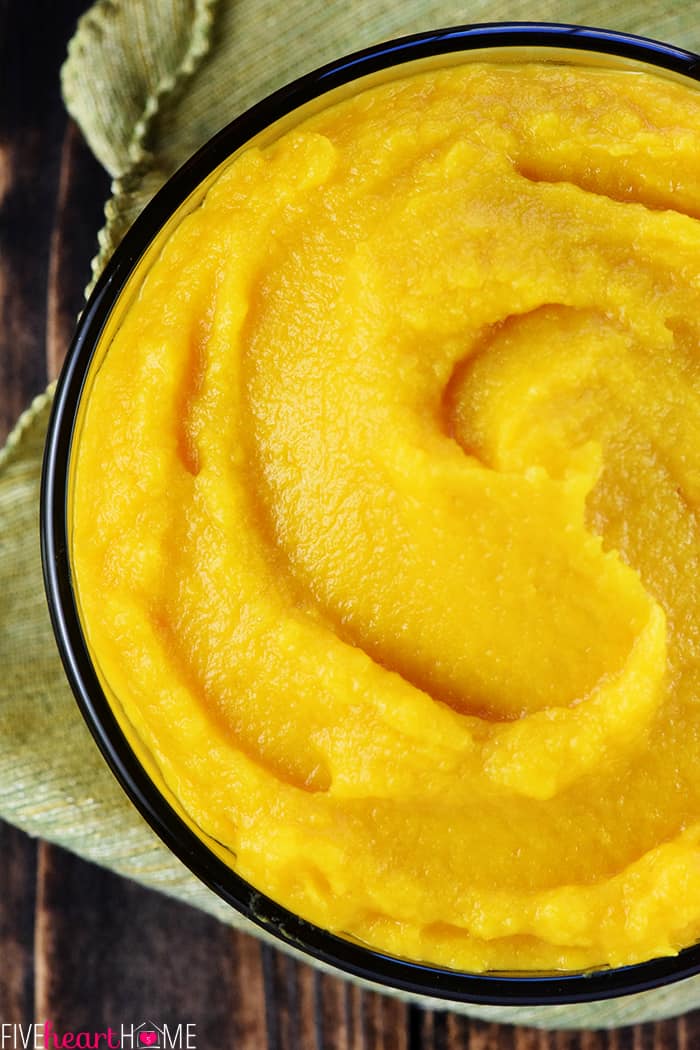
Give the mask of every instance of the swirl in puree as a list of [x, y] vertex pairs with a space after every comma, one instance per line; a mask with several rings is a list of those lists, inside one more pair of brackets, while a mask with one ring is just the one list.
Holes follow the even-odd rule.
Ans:
[[95, 376], [74, 456], [72, 560], [82, 619], [100, 674], [173, 795], [197, 828], [229, 850], [232, 867], [259, 890], [319, 925], [400, 956], [473, 971], [620, 965], [675, 952], [700, 937], [700, 98], [692, 88], [651, 74], [536, 64], [467, 64], [379, 85], [317, 113], [265, 148], [249, 148], [224, 166], [199, 205], [171, 233], [125, 313]]

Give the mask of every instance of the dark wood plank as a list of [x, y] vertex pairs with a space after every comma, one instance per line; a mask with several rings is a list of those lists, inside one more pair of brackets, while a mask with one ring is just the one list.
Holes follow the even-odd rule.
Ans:
[[270, 947], [265, 945], [262, 952], [264, 980], [264, 992], [268, 1047], [289, 1048], [293, 1050], [319, 1050], [320, 1046], [316, 1017], [318, 986], [317, 977], [312, 970]]
[[369, 1042], [370, 1050], [408, 1050], [407, 1028], [408, 1010], [405, 1004], [395, 999], [391, 999], [381, 995], [368, 993], [367, 997], [368, 1001], [366, 1013], [373, 1036], [373, 1042]]
[[[233, 931], [231, 935], [234, 955], [234, 961], [232, 969], [228, 976], [228, 985], [231, 994], [234, 1036], [231, 1046], [237, 1050], [252, 1050], [269, 1047], [265, 1003], [265, 991], [263, 969], [262, 946], [256, 939]], [[213, 1048], [222, 1045], [215, 1036], [209, 1045]]]
[[8, 1023], [24, 1023], [32, 1016], [34, 987], [33, 975], [34, 897], [35, 893], [36, 843], [25, 835], [0, 821], [0, 1021]]
[[29, 394], [39, 392], [47, 380], [43, 349], [45, 332], [45, 300], [57, 178], [66, 118], [58, 87], [58, 74], [68, 40], [80, 12], [88, 5], [82, 0], [66, 0], [58, 4], [46, 0], [42, 3], [6, 2], [0, 8], [0, 150], [0, 257], [3, 261], [0, 273], [0, 328], [2, 343], [0, 358], [0, 429], [4, 435], [24, 406]]
[[90, 263], [97, 250], [97, 232], [104, 223], [104, 203], [108, 196], [110, 180], [93, 156], [74, 122], [67, 120], [61, 150], [56, 204], [52, 226], [46, 297], [46, 334], [45, 353], [48, 378], [57, 376], [73, 335], [78, 315], [84, 303], [84, 290], [91, 276]]
[[173, 1027], [194, 1022], [199, 1046], [257, 1048], [265, 1045], [265, 1031], [251, 1025], [243, 1037], [235, 1018], [242, 994], [260, 999], [259, 978], [236, 937], [226, 926], [194, 910], [85, 862], [61, 850], [42, 844], [39, 849], [39, 871], [36, 928], [37, 955], [35, 1017], [52, 1019], [57, 1029], [102, 1030], [106, 1025], [139, 1024], [147, 1019]]
[[513, 1037], [513, 1050], [549, 1050], [549, 1037], [547, 1033], [540, 1030], [528, 1027], [514, 1028]]
[[[678, 1050], [692, 1050], [692, 1045], [689, 1039], [688, 1033], [690, 1017], [682, 1017], [676, 1021], [669, 1022], [671, 1026], [671, 1030], [676, 1039]], [[662, 1046], [665, 1044], [662, 1041]]]
[[316, 1050], [324, 1050], [328, 1046], [344, 1050], [364, 1050], [362, 1016], [362, 994], [356, 987], [349, 991], [332, 978], [324, 974], [316, 977], [316, 995], [315, 999], [316, 1021]]
[[[336, 982], [329, 978], [325, 978], [328, 987], [333, 989], [337, 999], [342, 999], [342, 1008], [346, 1026], [348, 1050], [366, 1050], [367, 1046], [364, 1019], [365, 1015], [364, 1000], [365, 993], [355, 986], [342, 993]], [[340, 1009], [328, 1018], [327, 1029], [329, 1033], [328, 1043], [323, 1045], [325, 1050], [326, 1045], [331, 1046], [334, 1030], [334, 1024], [339, 1025], [333, 1018], [340, 1015]]]
[[608, 1050], [609, 1044], [608, 1033], [601, 1031], [591, 1031], [578, 1034], [574, 1033], [565, 1033], [565, 1037], [570, 1041], [572, 1035], [575, 1035], [579, 1042], [575, 1050]]
[[[472, 1050], [515, 1050], [515, 1033], [513, 1029], [499, 1025], [473, 1021], [463, 1024], [461, 1018], [447, 1015], [448, 1044], [451, 1050], [462, 1047]], [[541, 1050], [536, 1042], [532, 1050]], [[542, 1034], [536, 1033], [537, 1037]]]

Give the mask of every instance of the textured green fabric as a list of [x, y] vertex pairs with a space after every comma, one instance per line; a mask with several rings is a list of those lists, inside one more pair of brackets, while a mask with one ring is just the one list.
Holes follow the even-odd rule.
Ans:
[[[297, 75], [339, 55], [390, 36], [464, 22], [541, 19], [599, 25], [639, 32], [700, 51], [700, 23], [694, 2], [669, 5], [663, 0], [614, 5], [602, 0], [466, 0], [248, 0], [100, 0], [80, 22], [63, 71], [64, 99], [95, 153], [115, 179], [93, 271], [96, 275], [131, 221], [163, 181], [197, 146], [251, 103]], [[0, 815], [34, 835], [41, 835], [120, 873], [200, 907], [235, 926], [251, 928], [188, 873], [157, 840], [125, 798], [92, 743], [66, 685], [51, 632], [41, 581], [38, 538], [38, 497], [41, 456], [52, 392], [51, 388], [23, 415], [0, 456], [0, 785]], [[459, 1008], [472, 1015], [495, 1020], [548, 1027], [604, 1027], [681, 1013], [700, 1003], [700, 977], [668, 989], [593, 1005], [540, 1008]]]

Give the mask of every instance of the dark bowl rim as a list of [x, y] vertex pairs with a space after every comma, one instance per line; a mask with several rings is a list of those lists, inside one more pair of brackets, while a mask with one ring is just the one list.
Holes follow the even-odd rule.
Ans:
[[126, 281], [162, 224], [210, 172], [265, 127], [312, 99], [359, 77], [417, 59], [475, 49], [527, 46], [566, 48], [634, 59], [700, 81], [700, 55], [651, 39], [615, 31], [558, 23], [534, 22], [479, 23], [431, 31], [384, 42], [341, 58], [303, 76], [265, 98], [223, 128], [169, 179], [129, 229], [107, 264], [84, 309], [58, 382], [48, 428], [41, 479], [40, 520], [42, 567], [50, 615], [64, 669], [84, 719], [109, 766], [129, 798], [163, 842], [202, 881], [233, 908], [272, 937], [339, 972], [371, 982], [375, 987], [451, 1002], [506, 1006], [541, 1006], [592, 1001], [639, 993], [700, 973], [700, 943], [673, 956], [587, 973], [512, 974], [460, 972], [392, 957], [312, 925], [257, 891], [210, 851], [179, 816], [144, 771], [122, 731], [97, 678], [80, 625], [68, 554], [67, 497], [69, 463], [75, 422], [85, 380], [104, 325]]

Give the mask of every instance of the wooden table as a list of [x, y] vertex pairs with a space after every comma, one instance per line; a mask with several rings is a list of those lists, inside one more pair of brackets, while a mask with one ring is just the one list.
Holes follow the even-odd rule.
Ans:
[[[610, 1032], [548, 1033], [471, 1022], [447, 1013], [427, 1013], [319, 974], [197, 912], [104, 871], [46, 843], [35, 841], [0, 823], [0, 1023], [52, 1020], [58, 1030], [91, 1030], [149, 1019], [166, 1023], [196, 1022], [198, 1047], [204, 1050], [489, 1050], [693, 1050], [700, 1045], [700, 1012], [678, 1020]], [[0, 0], [0, 373], [0, 430], [3, 437], [25, 404], [59, 369], [81, 302], [110, 184], [62, 109], [57, 73], [78, 15], [89, 5], [83, 0]]]

